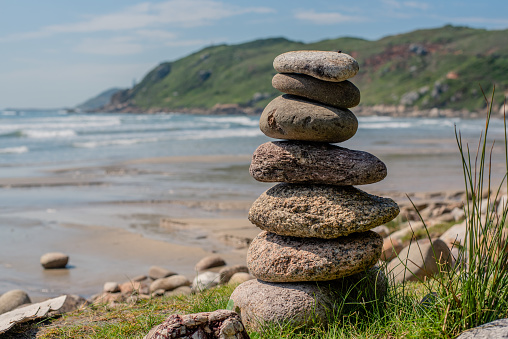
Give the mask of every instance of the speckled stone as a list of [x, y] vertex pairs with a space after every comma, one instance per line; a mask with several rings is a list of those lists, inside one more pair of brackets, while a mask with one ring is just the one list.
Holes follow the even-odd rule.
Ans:
[[273, 138], [294, 140], [338, 143], [349, 139], [356, 133], [358, 126], [358, 122], [355, 116], [351, 111], [322, 104], [301, 97], [285, 94], [274, 99], [264, 109], [260, 118], [260, 129], [266, 135]]
[[299, 73], [304, 74], [326, 81], [338, 82], [343, 81], [356, 75], [359, 70], [359, 66], [356, 60], [348, 54], [338, 52], [326, 51], [293, 51], [281, 54], [274, 59], [273, 66], [275, 70], [281, 73]]
[[259, 234], [252, 242], [249, 248], [247, 256], [247, 265], [251, 274], [261, 280], [269, 282], [287, 282], [320, 281], [332, 280], [348, 276], [365, 270], [373, 266], [380, 257], [383, 243], [383, 238], [374, 232], [370, 231], [332, 239], [302, 238], [282, 236], [264, 231]]
[[253, 204], [249, 212], [249, 220], [261, 229], [281, 235], [304, 237], [313, 237], [329, 239], [347, 235], [356, 232], [363, 232], [389, 221], [396, 217], [399, 212], [398, 206], [392, 199], [380, 197], [369, 194], [351, 186], [340, 186], [309, 184], [291, 184], [283, 183], [274, 186], [261, 195]]
[[360, 298], [363, 302], [382, 298], [386, 295], [387, 287], [387, 280], [383, 273], [378, 268], [374, 268], [342, 279], [324, 282], [274, 283], [266, 282], [259, 280], [251, 280], [239, 285], [231, 295], [235, 312], [240, 314], [245, 327], [250, 330], [258, 330], [263, 324], [270, 323], [288, 324], [293, 327], [306, 326], [312, 326], [316, 323], [322, 323], [326, 324], [333, 314], [344, 300], [354, 302]]
[[387, 174], [386, 165], [372, 154], [361, 151], [352, 150], [324, 143], [313, 143], [293, 141], [278, 141], [265, 143], [259, 146], [254, 153], [250, 167], [250, 173], [256, 180], [264, 182], [311, 183], [338, 185], [359, 185], [375, 183], [385, 178]]
[[360, 102], [360, 91], [354, 84], [348, 81], [335, 82], [323, 81], [307, 75], [299, 74], [277, 73], [272, 80], [272, 86], [278, 90], [285, 93], [304, 97], [330, 106], [342, 108], [349, 108], [357, 106]]
[[316, 283], [270, 283], [254, 279], [243, 283], [237, 287], [230, 297], [234, 304], [234, 310], [241, 315], [244, 326], [249, 330], [260, 330], [264, 325], [273, 324], [287, 324], [293, 327], [310, 326], [317, 323], [326, 324], [334, 307], [334, 295], [328, 286], [321, 286]]

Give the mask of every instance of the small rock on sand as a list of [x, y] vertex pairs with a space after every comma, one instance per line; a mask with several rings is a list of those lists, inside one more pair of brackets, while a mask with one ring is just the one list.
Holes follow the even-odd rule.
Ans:
[[211, 255], [203, 258], [195, 265], [195, 270], [198, 272], [203, 271], [210, 268], [222, 266], [226, 265], [226, 263], [224, 259], [218, 255]]
[[219, 272], [220, 278], [219, 284], [224, 284], [228, 283], [231, 278], [234, 274], [242, 272], [247, 273], [248, 273], [248, 269], [247, 266], [243, 265], [234, 265], [236, 266], [226, 267], [222, 268]]
[[156, 280], [161, 278], [165, 278], [174, 275], [178, 274], [168, 269], [157, 266], [151, 266], [149, 270], [148, 275], [151, 279]]
[[103, 292], [107, 292], [112, 293], [120, 292], [120, 287], [118, 283], [116, 282], [107, 282], [104, 284], [103, 291]]
[[46, 269], [65, 268], [69, 260], [69, 256], [63, 253], [57, 252], [50, 252], [52, 253], [47, 253], [42, 256], [41, 255], [40, 261], [41, 265]]
[[165, 278], [163, 278], [155, 280], [150, 286], [150, 291], [153, 292], [159, 289], [163, 289], [166, 291], [170, 291], [175, 289], [178, 287], [183, 286], [187, 286], [191, 285], [191, 283], [185, 276], [179, 275], [176, 275]]

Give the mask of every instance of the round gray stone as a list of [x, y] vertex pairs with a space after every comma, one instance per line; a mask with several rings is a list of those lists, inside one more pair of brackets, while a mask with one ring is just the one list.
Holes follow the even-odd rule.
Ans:
[[222, 268], [219, 272], [220, 278], [219, 284], [224, 284], [228, 283], [231, 278], [234, 274], [243, 272], [248, 274], [248, 268], [244, 265], [234, 265], [236, 266], [226, 267]]
[[266, 135], [273, 138], [295, 140], [338, 143], [349, 139], [356, 133], [358, 126], [358, 122], [355, 116], [351, 111], [330, 106], [307, 100], [301, 97], [285, 94], [274, 99], [266, 106], [261, 115], [260, 120], [260, 129]]
[[279, 73], [274, 76], [272, 80], [272, 86], [278, 90], [285, 93], [304, 97], [330, 106], [342, 108], [349, 108], [357, 106], [360, 102], [360, 91], [354, 84], [348, 81], [334, 82], [323, 81], [307, 75], [297, 74]]
[[324, 282], [276, 283], [264, 282], [260, 280], [250, 280], [238, 286], [231, 296], [234, 310], [241, 315], [244, 325], [251, 330], [259, 330], [266, 323], [290, 324], [293, 328], [308, 325], [313, 326], [317, 322], [326, 324], [343, 304], [343, 302], [372, 302], [376, 300], [383, 300], [387, 291], [387, 281], [382, 271], [375, 266], [368, 270], [342, 279]]
[[19, 290], [12, 290], [7, 292], [0, 296], [0, 314], [2, 314], [13, 310], [22, 305], [32, 303], [28, 295], [25, 291]]
[[263, 231], [252, 241], [247, 254], [247, 265], [251, 274], [261, 280], [269, 282], [287, 282], [320, 281], [332, 280], [348, 276], [365, 270], [373, 266], [380, 257], [383, 243], [383, 238], [374, 232], [370, 231], [332, 239], [302, 238], [283, 236]]
[[206, 270], [210, 268], [222, 266], [226, 265], [225, 261], [221, 256], [217, 255], [210, 255], [201, 259], [195, 266], [195, 271], [199, 272], [202, 271]]
[[151, 266], [149, 270], [148, 275], [151, 279], [156, 280], [161, 278], [165, 278], [174, 275], [178, 274], [166, 268], [165, 268], [157, 266]]
[[166, 291], [170, 291], [175, 289], [181, 286], [190, 286], [191, 282], [184, 276], [180, 275], [175, 275], [169, 277], [158, 279], [151, 283], [150, 288], [149, 287], [150, 292], [153, 292], [159, 289], [162, 289]]
[[348, 54], [338, 52], [326, 51], [302, 50], [304, 51], [293, 51], [281, 54], [274, 59], [273, 66], [275, 70], [281, 73], [299, 73], [304, 74], [326, 81], [338, 82], [343, 81], [356, 75], [359, 70], [359, 66], [356, 60]]
[[402, 249], [396, 258], [392, 259], [388, 264], [386, 268], [395, 283], [400, 283], [404, 281], [418, 281], [422, 280], [426, 277], [430, 277], [439, 272], [443, 272], [449, 269], [452, 263], [452, 256], [449, 248], [442, 240], [436, 239], [431, 242], [427, 239], [423, 239], [412, 243], [408, 246]]
[[245, 327], [250, 330], [259, 330], [265, 325], [272, 323], [288, 323], [292, 326], [301, 326], [312, 325], [316, 323], [327, 323], [333, 306], [334, 296], [330, 289], [321, 286], [316, 283], [271, 283], [253, 279], [243, 283], [235, 289], [230, 298], [234, 304], [234, 310], [240, 314]]
[[504, 338], [508, 338], [508, 318], [503, 318], [505, 319], [500, 319], [487, 323], [466, 331], [459, 335], [456, 339], [483, 339]]
[[283, 183], [274, 186], [265, 192], [253, 203], [249, 212], [249, 220], [261, 229], [281, 235], [301, 237], [314, 237], [328, 239], [335, 238], [357, 232], [363, 232], [389, 221], [396, 217], [399, 212], [398, 206], [392, 199], [380, 197], [369, 194], [351, 186], [346, 186], [291, 184]]
[[375, 183], [384, 179], [388, 173], [385, 164], [372, 154], [366, 152], [353, 150], [325, 143], [313, 143], [293, 141], [277, 141], [265, 143], [259, 146], [254, 153], [250, 167], [250, 173], [257, 181], [266, 182], [311, 183], [337, 185], [359, 185]]
[[69, 260], [69, 256], [63, 253], [57, 252], [50, 252], [52, 253], [47, 253], [42, 256], [41, 255], [40, 261], [41, 265], [46, 269], [65, 268]]

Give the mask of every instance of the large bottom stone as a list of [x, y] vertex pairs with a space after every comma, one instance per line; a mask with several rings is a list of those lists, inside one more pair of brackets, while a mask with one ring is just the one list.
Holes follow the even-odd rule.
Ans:
[[238, 286], [231, 296], [235, 312], [240, 314], [245, 327], [250, 330], [262, 330], [264, 325], [275, 324], [287, 324], [294, 327], [305, 326], [311, 326], [317, 324], [326, 324], [332, 318], [338, 307], [342, 305], [344, 301], [350, 302], [353, 306], [363, 302], [367, 305], [373, 305], [372, 300], [382, 300], [386, 294], [387, 288], [387, 280], [384, 274], [376, 266], [367, 271], [356, 274], [343, 279], [318, 283], [314, 282], [294, 283], [272, 283], [259, 280], [250, 280]]
[[250, 273], [257, 278], [269, 282], [291, 282], [314, 281], [324, 281], [337, 279], [363, 271], [373, 266], [380, 259], [383, 243], [383, 237], [372, 231], [368, 231], [334, 239], [302, 238], [282, 236], [264, 231], [259, 234], [251, 243], [247, 256], [247, 263]]

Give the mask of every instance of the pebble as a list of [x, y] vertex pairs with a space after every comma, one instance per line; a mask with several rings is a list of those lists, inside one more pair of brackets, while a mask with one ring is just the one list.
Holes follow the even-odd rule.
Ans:
[[165, 291], [164, 296], [172, 296], [189, 295], [193, 292], [192, 291], [191, 287], [187, 286], [182, 286], [178, 287], [173, 290], [169, 291]]
[[215, 272], [207, 271], [206, 272], [202, 272], [197, 275], [194, 279], [192, 283], [192, 289], [193, 291], [200, 292], [206, 290], [219, 284], [220, 274]]
[[356, 232], [363, 232], [389, 221], [396, 217], [399, 212], [397, 204], [391, 199], [372, 195], [350, 186], [288, 184], [283, 183], [274, 186], [261, 195], [253, 204], [249, 212], [249, 220], [261, 229], [281, 235], [304, 237], [315, 237], [328, 239], [346, 235]]
[[226, 263], [225, 261], [221, 256], [217, 255], [211, 255], [203, 258], [195, 265], [195, 271], [198, 272], [206, 270], [210, 268], [223, 266], [227, 264]]
[[248, 269], [247, 266], [243, 265], [234, 265], [236, 266], [226, 267], [222, 268], [219, 272], [219, 277], [220, 275], [219, 282], [220, 284], [224, 284], [228, 283], [231, 278], [234, 274], [242, 272], [247, 273], [248, 273]]
[[155, 280], [150, 286], [150, 292], [153, 292], [159, 289], [163, 289], [166, 291], [170, 291], [176, 289], [177, 287], [184, 286], [190, 286], [191, 282], [184, 276], [180, 275], [175, 275], [165, 278], [163, 278]]
[[354, 114], [347, 109], [342, 109], [318, 103], [300, 97], [285, 94], [274, 99], [265, 107], [260, 118], [260, 128], [263, 133], [269, 137], [279, 139], [338, 143], [349, 139], [356, 133], [358, 126], [358, 121]]
[[441, 271], [446, 270], [452, 265], [452, 256], [448, 247], [442, 240], [438, 239], [433, 240], [432, 245], [428, 239], [424, 239], [413, 243], [401, 250], [398, 257], [389, 262], [387, 266], [387, 271], [393, 276], [395, 284], [404, 281], [418, 281], [431, 276]]
[[337, 279], [363, 271], [373, 266], [378, 260], [381, 254], [383, 240], [377, 233], [370, 231], [333, 239], [301, 238], [277, 235], [263, 231], [253, 241], [247, 253], [247, 265], [252, 275], [261, 280], [268, 282], [291, 282], [314, 281], [324, 281]]
[[307, 98], [321, 103], [327, 105], [340, 108], [349, 108], [357, 106], [360, 101], [360, 91], [354, 84], [348, 81], [334, 82], [323, 81], [307, 75], [299, 74], [285, 74], [279, 73], [274, 76], [272, 80], [272, 86], [276, 89], [287, 94], [295, 95]]
[[308, 75], [325, 81], [340, 82], [355, 76], [359, 70], [359, 66], [356, 60], [349, 55], [344, 53], [328, 51], [311, 51], [293, 51], [281, 54], [274, 59], [273, 66], [276, 71], [282, 73], [299, 73]]
[[2, 314], [13, 310], [22, 305], [32, 303], [28, 295], [25, 291], [17, 289], [19, 290], [11, 290], [5, 293], [0, 296], [0, 314]]
[[65, 254], [58, 252], [50, 252], [52, 253], [47, 253], [42, 256], [41, 255], [40, 261], [41, 265], [46, 269], [48, 269], [65, 268], [69, 260], [69, 256]]
[[151, 266], [149, 270], [148, 275], [151, 279], [156, 280], [162, 278], [168, 277], [174, 275], [178, 274], [174, 272], [165, 268], [164, 268], [157, 266]]
[[361, 185], [379, 182], [387, 176], [387, 170], [385, 164], [372, 154], [366, 152], [353, 150], [325, 143], [315, 143], [292, 141], [276, 141], [262, 144], [254, 151], [249, 171], [252, 177], [258, 181], [266, 182], [308, 183], [338, 185]]
[[120, 287], [118, 283], [116, 282], [107, 282], [104, 284], [103, 291], [104, 292], [115, 293], [120, 292]]
[[233, 275], [228, 282], [228, 284], [234, 285], [235, 284], [240, 284], [249, 280], [256, 279], [251, 274], [243, 272], [238, 272]]

